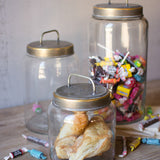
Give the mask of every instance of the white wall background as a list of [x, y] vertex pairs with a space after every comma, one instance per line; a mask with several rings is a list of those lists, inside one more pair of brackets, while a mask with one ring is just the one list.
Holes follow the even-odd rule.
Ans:
[[[66, 40], [74, 43], [75, 50], [77, 54], [80, 59], [81, 65], [86, 59], [86, 54], [88, 54], [88, 28], [89, 20], [92, 14], [92, 8], [94, 4], [106, 2], [106, 0], [47, 0], [0, 0], [0, 108], [6, 107], [10, 107], [23, 104], [23, 94], [25, 86], [23, 84], [24, 79], [23, 74], [24, 74], [23, 61], [25, 56], [26, 50], [26, 45], [30, 42], [34, 41], [39, 40], [41, 33], [48, 30], [54, 29], [58, 29], [60, 33], [61, 40]], [[160, 4], [160, 0], [130, 0], [130, 3], [138, 3], [144, 6], [144, 16], [148, 19], [149, 23], [149, 39], [148, 62], [148, 73], [147, 80], [160, 79], [160, 64], [159, 66], [160, 58], [160, 17], [159, 19], [160, 13], [159, 8]], [[57, 38], [52, 35], [50, 39]], [[117, 2], [116, 0], [112, 0], [113, 2]], [[122, 2], [126, 0], [118, 0]]]

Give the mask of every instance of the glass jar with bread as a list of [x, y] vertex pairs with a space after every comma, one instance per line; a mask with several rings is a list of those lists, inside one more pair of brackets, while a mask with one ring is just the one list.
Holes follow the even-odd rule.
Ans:
[[[114, 158], [115, 136], [115, 127], [116, 123], [115, 116], [115, 109], [111, 102], [110, 96], [110, 92], [106, 88], [102, 86], [96, 86], [91, 78], [85, 76], [74, 74], [70, 74], [68, 78], [68, 84], [61, 87], [57, 88], [53, 95], [53, 99], [51, 103], [48, 108], [49, 128], [50, 156], [52, 160], [59, 160], [63, 159], [74, 160], [82, 160], [86, 159], [93, 160], [110, 160]], [[70, 83], [73, 76], [87, 79], [91, 83]]]

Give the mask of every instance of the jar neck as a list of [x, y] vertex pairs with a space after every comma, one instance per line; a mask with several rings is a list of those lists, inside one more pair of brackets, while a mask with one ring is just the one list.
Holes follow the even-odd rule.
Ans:
[[115, 18], [111, 17], [100, 17], [92, 16], [92, 18], [96, 20], [100, 20], [113, 21], [131, 21], [144, 19], [144, 16], [130, 17], [113, 17]]

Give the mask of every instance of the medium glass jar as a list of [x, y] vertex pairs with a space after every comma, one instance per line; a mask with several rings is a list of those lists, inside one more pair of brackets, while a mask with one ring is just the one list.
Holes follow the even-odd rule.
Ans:
[[109, 2], [105, 4], [98, 4], [93, 7], [93, 15], [92, 19], [90, 23], [89, 38], [89, 46], [90, 54], [89, 61], [90, 71], [90, 75], [96, 84], [100, 84], [112, 90], [112, 102], [115, 103], [117, 112], [117, 117], [116, 117], [118, 124], [134, 122], [139, 120], [143, 118], [144, 114], [145, 104], [146, 80], [147, 66], [146, 64], [147, 60], [147, 51], [148, 39], [147, 35], [148, 31], [148, 24], [146, 20], [143, 15], [143, 7], [139, 5], [135, 4], [128, 4], [127, 0], [125, 4], [123, 3], [113, 3]]
[[[49, 130], [50, 156], [52, 160], [58, 160], [62, 159], [77, 160], [81, 159], [82, 160], [86, 159], [93, 160], [111, 160], [114, 158], [115, 140], [115, 122], [116, 124], [115, 115], [115, 108], [111, 103], [110, 94], [106, 88], [102, 86], [96, 86], [91, 78], [80, 75], [74, 74], [70, 74], [68, 81], [68, 85], [63, 86], [58, 88], [54, 93], [53, 101], [51, 103], [48, 108]], [[92, 83], [75, 83], [71, 84], [71, 77], [76, 76], [86, 78]]]
[[[25, 108], [25, 123], [27, 128], [32, 131], [43, 134], [48, 134], [48, 124], [47, 111], [50, 101], [48, 100], [52, 99], [52, 91], [63, 84], [65, 84], [67, 78], [70, 72], [76, 72], [78, 65], [78, 61], [74, 53], [73, 43], [68, 42], [59, 40], [59, 32], [56, 30], [46, 31], [46, 32], [42, 33], [40, 41], [33, 42], [27, 45], [27, 51], [28, 53], [26, 57], [26, 76], [25, 80], [26, 80], [25, 84], [26, 89], [25, 102], [27, 105], [27, 111]], [[43, 40], [44, 35], [53, 32], [57, 34], [57, 40]]]

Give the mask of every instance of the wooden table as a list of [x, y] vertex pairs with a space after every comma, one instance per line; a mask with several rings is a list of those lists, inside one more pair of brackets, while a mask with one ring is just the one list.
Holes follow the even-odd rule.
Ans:
[[[25, 127], [24, 118], [24, 110], [28, 108], [27, 107], [21, 106], [17, 107], [1, 109], [0, 110], [0, 160], [5, 156], [7, 156], [9, 152], [14, 151], [22, 147], [25, 147], [29, 149], [33, 149], [33, 148], [44, 152], [47, 156], [49, 160], [48, 150], [42, 146], [29, 142], [23, 138], [22, 139], [22, 134], [30, 135], [43, 139], [48, 140], [48, 136], [46, 135], [41, 135], [31, 132]], [[124, 158], [119, 158], [118, 155], [122, 153], [122, 144], [121, 137], [120, 137], [116, 139], [115, 159], [118, 160], [123, 160], [121, 159], [128, 160], [160, 160], [160, 146], [146, 145], [143, 144], [138, 147], [135, 151], [131, 152], [130, 152], [128, 147], [128, 155]], [[147, 105], [155, 105], [160, 106], [160, 80], [156, 80], [147, 83], [147, 92], [146, 96], [147, 102], [146, 100]], [[26, 154], [18, 158], [15, 159], [17, 160], [35, 160], [35, 158], [33, 158], [28, 154]], [[130, 143], [131, 139], [132, 138], [127, 138], [127, 143]]]
[[[19, 106], [19, 107], [8, 108], [2, 109], [0, 111], [0, 159], [3, 159], [4, 156], [8, 155], [9, 152], [16, 150], [22, 147], [27, 147], [25, 148], [34, 149], [32, 148], [39, 150], [43, 152], [49, 157], [47, 149], [42, 146], [35, 144], [24, 139], [21, 135], [23, 134], [30, 135], [47, 140], [49, 138], [45, 135], [41, 135], [31, 132], [25, 127], [24, 120], [24, 107], [25, 109], [27, 108], [23, 106]], [[128, 147], [128, 155], [124, 158], [119, 158], [118, 155], [121, 154], [122, 150], [122, 144], [121, 137], [116, 139], [116, 154], [115, 159], [118, 160], [123, 160], [121, 159], [130, 160], [160, 160], [160, 146], [146, 145], [140, 145], [135, 151], [131, 152], [130, 152]], [[29, 155], [29, 153], [15, 159], [18, 160], [36, 160]], [[128, 143], [132, 140], [129, 138], [127, 138], [127, 143]]]

